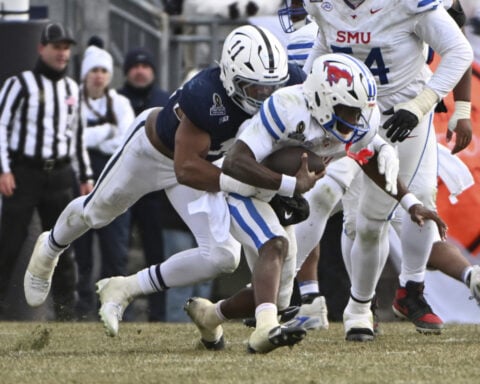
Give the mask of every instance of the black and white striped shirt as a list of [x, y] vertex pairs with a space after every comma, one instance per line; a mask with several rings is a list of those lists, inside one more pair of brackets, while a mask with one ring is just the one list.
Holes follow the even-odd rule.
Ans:
[[79, 179], [84, 181], [91, 177], [91, 173], [88, 156], [83, 141], [83, 124], [80, 114], [79, 92], [77, 83], [72, 79], [66, 76], [55, 81], [37, 72], [31, 71], [24, 71], [18, 75], [8, 78], [0, 91], [0, 173], [10, 173], [11, 157], [13, 153], [38, 160], [70, 158], [78, 165]]

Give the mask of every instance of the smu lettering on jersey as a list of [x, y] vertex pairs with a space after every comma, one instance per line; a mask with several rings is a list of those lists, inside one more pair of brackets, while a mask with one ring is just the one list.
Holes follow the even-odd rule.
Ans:
[[[222, 157], [232, 144], [241, 124], [251, 116], [238, 107], [227, 94], [220, 79], [220, 67], [204, 69], [173, 94], [157, 119], [156, 129], [160, 139], [168, 148], [174, 150], [175, 135], [179, 122], [175, 110], [178, 106], [193, 124], [210, 135], [211, 142], [207, 160], [214, 161]], [[306, 74], [293, 63], [289, 68], [290, 77], [287, 85], [299, 84], [303, 82]]]
[[[289, 86], [277, 91], [263, 103], [259, 113], [252, 118], [239, 136], [239, 139], [246, 143], [250, 148], [259, 162], [271, 153], [285, 146], [304, 146], [316, 153], [327, 161], [346, 156], [345, 144], [339, 141], [336, 137], [321, 126], [310, 114], [303, 93], [302, 85]], [[368, 147], [376, 133], [380, 122], [380, 114], [377, 107], [365, 109], [362, 113], [366, 121], [370, 126], [369, 132], [359, 141], [352, 146], [351, 151], [355, 152]]]
[[[422, 54], [424, 40], [438, 51], [443, 49], [449, 38], [438, 33], [443, 30], [440, 24], [444, 23], [451, 34], [451, 21], [440, 0], [376, 0], [363, 2], [355, 7], [347, 1], [325, 1], [321, 2], [305, 1], [305, 7], [320, 27], [320, 33], [317, 42], [317, 53], [343, 52], [357, 57], [367, 65], [377, 80], [379, 96], [394, 94], [408, 84], [412, 87], [408, 92], [408, 97], [415, 96], [431, 76]], [[439, 82], [431, 87], [441, 96], [444, 91], [449, 91], [445, 85]]]

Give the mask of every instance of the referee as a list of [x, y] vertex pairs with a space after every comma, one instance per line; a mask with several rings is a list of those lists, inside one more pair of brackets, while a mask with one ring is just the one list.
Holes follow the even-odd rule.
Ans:
[[[59, 215], [73, 197], [73, 162], [76, 166], [82, 195], [91, 192], [92, 185], [89, 181], [91, 173], [88, 157], [82, 139], [83, 123], [79, 113], [78, 84], [65, 74], [71, 53], [71, 46], [76, 43], [69, 30], [58, 23], [48, 23], [43, 30], [38, 48], [39, 57], [33, 70], [23, 72], [6, 80], [0, 91], [0, 193], [3, 198], [0, 229], [0, 317], [8, 313], [5, 300], [16, 263], [28, 233], [28, 229], [34, 210], [38, 210], [43, 230], [51, 228]], [[72, 319], [75, 300], [75, 269], [73, 256], [61, 258], [51, 285], [56, 321]]]

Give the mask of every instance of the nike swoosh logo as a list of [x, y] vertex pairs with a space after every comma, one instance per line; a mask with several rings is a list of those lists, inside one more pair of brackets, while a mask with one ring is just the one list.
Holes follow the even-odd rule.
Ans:
[[288, 220], [292, 217], [293, 213], [294, 212], [287, 212], [286, 210], [284, 217], [285, 215], [285, 219]]
[[380, 11], [381, 10], [383, 9], [381, 8], [377, 9], [370, 9], [370, 13], [373, 14], [374, 14]]

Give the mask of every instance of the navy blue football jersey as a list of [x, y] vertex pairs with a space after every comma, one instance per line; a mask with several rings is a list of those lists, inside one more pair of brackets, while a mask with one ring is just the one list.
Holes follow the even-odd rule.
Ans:
[[[220, 67], [212, 67], [201, 71], [171, 96], [167, 104], [157, 118], [156, 127], [157, 133], [162, 142], [169, 148], [174, 150], [175, 134], [180, 121], [174, 110], [179, 106], [193, 124], [210, 135], [211, 143], [207, 160], [212, 161], [221, 158], [232, 144], [241, 124], [252, 116], [237, 106], [227, 94], [220, 79]], [[289, 80], [286, 85], [292, 85], [302, 83], [307, 75], [297, 66], [289, 63]]]

